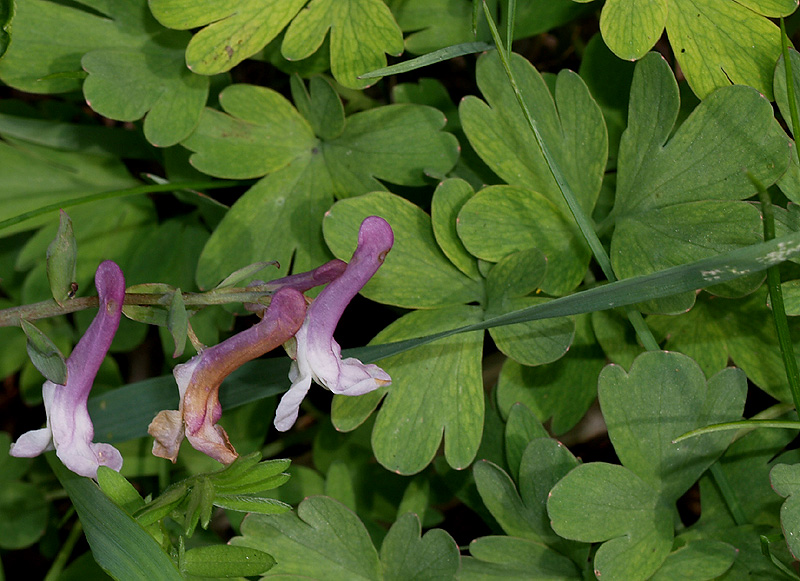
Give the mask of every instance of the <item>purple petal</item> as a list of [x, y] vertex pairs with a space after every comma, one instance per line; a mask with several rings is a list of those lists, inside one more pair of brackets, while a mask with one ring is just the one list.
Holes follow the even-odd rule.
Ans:
[[[284, 288], [276, 292], [262, 320], [252, 327], [202, 352], [184, 364], [176, 366], [174, 373], [181, 396], [181, 415], [186, 437], [194, 448], [226, 464], [233, 462], [238, 456], [223, 427], [215, 425], [223, 412], [218, 397], [221, 383], [231, 373], [243, 364], [283, 344], [297, 332], [305, 316], [305, 299], [301, 293], [291, 288]], [[158, 456], [175, 460], [182, 435], [173, 424], [174, 417], [161, 412], [151, 424], [147, 431], [156, 438], [153, 453]]]
[[312, 303], [308, 310], [305, 321], [295, 336], [295, 341], [286, 348], [295, 361], [290, 372], [291, 388], [283, 397], [276, 413], [275, 425], [278, 430], [284, 431], [289, 429], [296, 419], [300, 403], [308, 390], [312, 379], [337, 394], [352, 395], [361, 395], [391, 383], [389, 375], [375, 365], [365, 365], [353, 357], [342, 362], [340, 347], [333, 337], [333, 333], [344, 310], [352, 299], [378, 270], [392, 246], [394, 239], [392, 229], [384, 219], [371, 215], [362, 222], [359, 232], [357, 247], [350, 262], [343, 273], [329, 284]]
[[99, 310], [95, 318], [67, 360], [67, 384], [62, 386], [46, 381], [43, 386], [43, 396], [47, 417], [47, 428], [24, 434], [12, 448], [12, 454], [31, 454], [38, 449], [43, 450], [44, 436], [50, 431], [53, 446], [65, 466], [79, 475], [95, 478], [98, 466], [103, 465], [119, 471], [122, 465], [122, 456], [112, 445], [93, 443], [94, 430], [87, 408], [87, 401], [93, 382], [118, 328], [125, 292], [125, 284], [123, 275], [117, 264], [106, 260], [98, 267], [95, 278], [99, 301]]

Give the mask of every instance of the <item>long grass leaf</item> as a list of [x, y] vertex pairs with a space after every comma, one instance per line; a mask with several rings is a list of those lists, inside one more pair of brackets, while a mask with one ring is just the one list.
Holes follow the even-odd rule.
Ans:
[[493, 45], [483, 42], [470, 42], [446, 47], [409, 60], [404, 62], [374, 70], [363, 74], [358, 77], [360, 79], [365, 79], [376, 78], [396, 74], [404, 73], [460, 56], [482, 52], [495, 49]]
[[[682, 265], [648, 275], [627, 279], [484, 320], [480, 323], [410, 340], [346, 350], [342, 356], [359, 358], [365, 362], [373, 362], [458, 333], [535, 320], [573, 315], [609, 309], [699, 289], [763, 270], [800, 253], [800, 232], [762, 243], [742, 248], [687, 265]], [[177, 387], [170, 375], [128, 385], [89, 400], [89, 407], [99, 441], [122, 441], [146, 435], [147, 425], [161, 409], [176, 409], [178, 404]], [[288, 388], [289, 358], [251, 361], [229, 377], [219, 392], [223, 410], [281, 393]]]

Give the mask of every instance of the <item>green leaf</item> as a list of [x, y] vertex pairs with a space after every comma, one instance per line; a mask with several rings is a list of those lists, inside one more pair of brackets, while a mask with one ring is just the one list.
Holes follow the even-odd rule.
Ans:
[[663, 563], [671, 549], [673, 537], [672, 511], [659, 500], [659, 493], [625, 467], [598, 462], [578, 466], [567, 474], [551, 491], [547, 506], [553, 529], [559, 536], [584, 542], [603, 542], [594, 557], [594, 571], [597, 576], [607, 580], [635, 581], [648, 579]]
[[325, 239], [334, 255], [348, 261], [356, 247], [356, 233], [361, 222], [369, 215], [381, 215], [391, 224], [395, 234], [394, 246], [387, 256], [383, 265], [362, 290], [364, 296], [380, 302], [406, 307], [427, 308], [460, 304], [480, 300], [482, 296], [481, 283], [468, 277], [451, 263], [436, 243], [430, 217], [417, 206], [398, 196], [389, 193], [376, 192], [340, 201], [326, 215], [322, 226]]
[[290, 78], [292, 97], [298, 110], [310, 124], [315, 134], [322, 139], [329, 140], [334, 139], [342, 134], [346, 125], [344, 106], [337, 93], [328, 81], [322, 77], [316, 76], [310, 79], [308, 91], [298, 75], [294, 75]]
[[291, 506], [278, 500], [251, 495], [237, 494], [238, 495], [221, 494], [217, 494], [214, 499], [213, 504], [219, 507], [240, 512], [244, 512], [260, 514], [282, 514], [291, 511]]
[[180, 288], [177, 288], [172, 294], [167, 315], [166, 325], [174, 341], [174, 347], [173, 358], [177, 358], [183, 354], [188, 333], [188, 315]]
[[688, 356], [678, 353], [660, 351], [645, 353], [637, 357], [628, 374], [618, 366], [610, 365], [601, 372], [598, 383], [598, 396], [611, 440], [622, 463], [655, 490], [659, 491], [663, 500], [669, 503], [677, 500], [724, 451], [733, 437], [733, 432], [719, 432], [673, 445], [673, 439], [689, 430], [710, 424], [739, 419], [743, 411], [747, 387], [745, 375], [736, 368], [726, 369], [706, 381], [699, 366]]
[[148, 503], [134, 514], [137, 522], [143, 526], [147, 526], [160, 520], [174, 511], [186, 498], [190, 491], [187, 481], [184, 480], [172, 485], [154, 500]]
[[690, 312], [676, 317], [658, 316], [648, 317], [648, 323], [656, 334], [666, 337], [665, 349], [683, 352], [696, 360], [708, 377], [726, 367], [729, 358], [745, 372], [750, 380], [777, 399], [788, 402], [792, 400], [786, 380], [785, 368], [781, 357], [774, 325], [764, 323], [771, 315], [767, 303], [767, 289], [763, 288], [743, 299], [725, 300], [701, 294]]
[[105, 496], [91, 480], [76, 475], [65, 468], [53, 454], [47, 454], [48, 462], [72, 501], [83, 527], [94, 557], [98, 564], [111, 576], [120, 579], [137, 578], [155, 580], [181, 580], [182, 577], [172, 561], [149, 534], [126, 513]]
[[0, 489], [0, 548], [11, 550], [21, 549], [30, 546], [39, 540], [45, 532], [47, 526], [49, 511], [49, 503], [42, 491], [36, 486], [31, 484], [14, 480], [4, 481]]
[[132, 514], [141, 508], [145, 506], [145, 502], [131, 483], [123, 476], [116, 471], [105, 466], [98, 467], [98, 484], [105, 495], [128, 514]]
[[548, 437], [548, 433], [530, 409], [520, 403], [514, 403], [507, 415], [504, 437], [506, 462], [513, 479], [518, 483], [521, 460], [529, 442], [534, 439]]
[[718, 578], [726, 572], [737, 558], [739, 551], [732, 545], [725, 542], [713, 540], [698, 540], [689, 543], [670, 554], [661, 567], [650, 579], [654, 581], [671, 581], [677, 579], [684, 581], [704, 581]]
[[[615, 230], [611, 245], [612, 262], [617, 275], [622, 278], [654, 271], [761, 240], [760, 214], [749, 204], [734, 201], [750, 197], [755, 190], [742, 168], [757, 176], [762, 183], [771, 184], [786, 170], [788, 163], [788, 140], [775, 121], [769, 103], [753, 89], [738, 86], [719, 89], [702, 102], [667, 142], [679, 111], [677, 83], [663, 58], [652, 53], [639, 62], [634, 73], [627, 129], [623, 134], [620, 147], [616, 202], [614, 208]], [[762, 277], [757, 276], [717, 290], [724, 296], [750, 293], [760, 284]], [[680, 312], [690, 307], [694, 297], [688, 295], [647, 307], [668, 312]]]
[[[136, 26], [147, 11], [142, 0], [123, 4], [109, 3], [101, 7], [90, 1], [70, 6], [44, 0], [31, 0], [15, 3], [15, 11], [12, 22], [13, 40], [0, 63], [0, 78], [7, 84], [24, 91], [38, 93], [56, 93], [78, 90], [85, 75], [81, 68], [81, 56], [92, 50], [100, 49], [141, 47], [143, 39], [139, 36], [140, 28]], [[54, 37], [60, 38], [57, 44], [52, 43]], [[133, 25], [131, 29], [125, 30], [128, 25]]]
[[525, 539], [503, 536], [489, 536], [476, 539], [470, 543], [469, 550], [472, 557], [462, 558], [461, 570], [459, 572], [459, 579], [465, 581], [489, 581], [494, 579], [501, 580], [527, 581], [533, 578], [540, 579], [579, 580], [583, 578], [578, 567], [569, 559], [541, 543]]
[[300, 60], [308, 57], [320, 47], [330, 28], [331, 71], [336, 81], [348, 88], [361, 89], [369, 86], [373, 82], [358, 79], [358, 75], [387, 65], [385, 53], [396, 56], [403, 52], [402, 34], [391, 12], [382, 0], [312, 0], [288, 27], [281, 48], [282, 55], [289, 60]]
[[226, 578], [262, 575], [276, 564], [272, 556], [264, 552], [252, 548], [224, 545], [214, 545], [194, 548], [186, 551], [181, 562], [181, 572], [185, 574], [203, 577], [221, 577]]
[[[314, 135], [307, 121], [282, 97], [275, 92], [253, 86], [233, 85], [221, 93], [221, 103], [229, 115], [207, 109], [197, 130], [184, 144], [195, 152], [191, 162], [203, 171], [222, 177], [255, 177], [269, 174], [241, 197], [217, 227], [200, 259], [197, 278], [202, 287], [211, 287], [232, 270], [260, 260], [275, 259], [284, 267], [274, 277], [285, 274], [294, 254], [294, 271], [309, 270], [330, 258], [323, 244], [320, 227], [323, 215], [333, 202], [334, 195], [351, 196], [385, 188], [378, 179], [404, 185], [425, 185], [425, 172], [443, 174], [451, 169], [459, 152], [454, 136], [439, 131], [444, 124], [443, 114], [432, 108], [414, 105], [393, 105], [355, 114], [347, 118], [344, 131], [335, 139], [319, 141]], [[245, 228], [251, 235], [241, 236]]]
[[148, 141], [158, 147], [168, 147], [176, 144], [187, 137], [197, 125], [209, 92], [209, 79], [187, 69], [184, 60], [184, 50], [188, 42], [188, 34], [164, 31], [159, 35], [155, 35], [141, 48], [119, 48], [94, 50], [86, 53], [81, 60], [82, 67], [88, 74], [83, 86], [84, 95], [90, 107], [105, 117], [121, 121], [134, 121], [144, 117], [144, 134]]
[[72, 286], [76, 279], [77, 245], [74, 235], [70, 217], [61, 209], [59, 226], [56, 237], [47, 249], [47, 276], [53, 297], [58, 304], [63, 306], [64, 302], [75, 295]]
[[[483, 422], [484, 404], [480, 371], [482, 333], [470, 333], [436, 342], [382, 361], [381, 366], [394, 379], [391, 386], [360, 397], [335, 396], [332, 412], [333, 423], [341, 430], [350, 430], [361, 424], [377, 405], [383, 396], [387, 395], [375, 422], [372, 438], [373, 450], [379, 462], [388, 469], [403, 474], [413, 474], [420, 471], [432, 460], [444, 435], [444, 453], [450, 465], [459, 469], [468, 466], [474, 458], [480, 444]], [[477, 308], [469, 306], [457, 306], [409, 313], [383, 330], [373, 341], [379, 343], [419, 336], [446, 328], [456, 321], [473, 322], [481, 315]], [[436, 382], [436, 389], [430, 389], [432, 377]], [[419, 402], [410, 407], [407, 402]]]
[[27, 351], [31, 361], [39, 372], [48, 380], [59, 386], [66, 386], [68, 373], [65, 358], [56, 345], [46, 335], [30, 322], [20, 319], [20, 325], [27, 338]]
[[271, 0], [256, 2], [246, 0], [233, 5], [223, 0], [204, 0], [188, 3], [181, 0], [150, 0], [149, 5], [154, 16], [165, 27], [184, 30], [206, 26], [193, 37], [186, 51], [186, 62], [190, 69], [199, 74], [211, 75], [229, 70], [242, 61], [258, 52], [279, 34], [304, 4], [304, 0]]
[[309, 124], [294, 108], [289, 101], [273, 90], [252, 85], [239, 84], [226, 87], [219, 95], [219, 101], [225, 113], [206, 108], [200, 118], [199, 126], [182, 144], [195, 153], [191, 156], [191, 163], [199, 170], [217, 177], [230, 178], [246, 178], [259, 177], [279, 170], [298, 158], [306, 157], [317, 141]]
[[346, 581], [375, 580], [380, 578], [380, 565], [377, 553], [364, 526], [355, 514], [339, 502], [323, 496], [314, 496], [303, 500], [295, 513], [272, 516], [252, 515], [241, 524], [242, 536], [231, 539], [231, 544], [267, 551], [275, 557], [277, 564], [271, 571], [271, 575], [294, 575]]
[[780, 509], [781, 526], [790, 550], [795, 558], [800, 554], [800, 541], [797, 537], [796, 531], [800, 525], [800, 503], [795, 495], [800, 488], [800, 464], [789, 465], [785, 464], [777, 464], [770, 470], [770, 483], [777, 494], [786, 499]]
[[509, 415], [519, 401], [532, 411], [537, 419], [543, 422], [551, 418], [550, 428], [554, 434], [563, 434], [574, 426], [584, 415], [596, 398], [597, 378], [606, 361], [602, 351], [597, 346], [588, 316], [576, 317], [575, 336], [566, 355], [553, 363], [535, 367], [529, 367], [509, 359], [503, 364], [496, 388], [497, 403], [501, 413]]
[[[538, 71], [526, 60], [515, 53], [511, 59], [511, 66], [523, 98], [531, 112], [543, 137], [583, 210], [590, 214], [599, 194], [607, 157], [607, 136], [602, 114], [580, 77], [569, 71], [562, 71], [557, 77], [554, 98]], [[464, 98], [459, 108], [462, 124], [470, 142], [483, 160], [508, 184], [539, 192], [563, 211], [565, 216], [571, 215], [518, 104], [496, 51], [482, 55], [477, 64], [477, 81], [487, 103], [473, 97]]]
[[[131, 178], [122, 162], [113, 158], [53, 149], [18, 140], [5, 136], [4, 141], [0, 142], [0, 172], [3, 176], [3, 187], [0, 193], [1, 206], [0, 219], [4, 220], [47, 205], [80, 198], [90, 194], [135, 186], [137, 182]], [[39, 227], [45, 224], [56, 224], [58, 210], [48, 213], [1, 230], [0, 235], [5, 236]], [[47, 240], [42, 251], [35, 259], [40, 262], [46, 248], [56, 234], [53, 230], [53, 235]], [[71, 212], [73, 220], [77, 217]]]
[[[785, 62], [782, 54], [775, 66], [773, 82], [775, 101], [785, 122], [786, 122], [788, 131], [793, 134], [791, 110], [789, 102]], [[800, 53], [789, 47], [789, 52], [790, 58], [789, 62], [791, 67], [795, 100], [796, 104], [800, 95]], [[796, 156], [792, 156], [792, 162], [797, 161]]]
[[450, 262], [466, 275], [473, 279], [478, 280], [481, 276], [478, 270], [476, 258], [467, 251], [458, 235], [457, 228], [457, 219], [459, 212], [466, 202], [474, 196], [474, 190], [466, 181], [459, 179], [448, 179], [441, 182], [434, 192], [431, 202], [431, 222], [433, 233], [437, 243]]
[[560, 443], [549, 438], [535, 438], [528, 443], [519, 465], [518, 490], [507, 473], [494, 464], [485, 460], [474, 465], [473, 472], [478, 491], [484, 503], [505, 532], [510, 536], [524, 538], [544, 543], [561, 554], [569, 556], [577, 563], [585, 561], [588, 555], [589, 546], [564, 540], [553, 532], [546, 509], [547, 500], [551, 490], [556, 483], [578, 464], [577, 459]]
[[[544, 278], [547, 262], [545, 257], [538, 249], [530, 249], [509, 254], [493, 266], [487, 277], [486, 285], [488, 305], [487, 316], [491, 317], [529, 306], [547, 302], [548, 299], [524, 296], [538, 289]], [[569, 348], [573, 338], [575, 329], [574, 321], [568, 318], [556, 318], [546, 320], [503, 326], [490, 329], [490, 333], [500, 351], [522, 364], [534, 366], [552, 362], [562, 357]]]
[[634, 60], [643, 57], [660, 37], [665, 26], [676, 58], [691, 88], [700, 98], [704, 98], [715, 89], [733, 84], [750, 85], [772, 100], [772, 70], [781, 50], [779, 29], [765, 17], [774, 18], [791, 14], [798, 4], [792, 0], [778, 0], [765, 2], [760, 0], [743, 0], [736, 2], [721, 0], [660, 0], [656, 2], [638, 2], [630, 0], [613, 0], [606, 3], [601, 16], [601, 31], [608, 46], [621, 58]]
[[[469, 252], [479, 258], [492, 262], [498, 262], [506, 256], [521, 250], [538, 249], [552, 266], [540, 283], [541, 289], [548, 294], [565, 294], [578, 285], [585, 274], [590, 254], [587, 245], [582, 242], [570, 217], [543, 195], [531, 190], [513, 186], [491, 186], [483, 189], [468, 200], [462, 207], [457, 219], [458, 234]], [[492, 232], [493, 236], [487, 236], [485, 232]]]
[[437, 580], [454, 579], [459, 569], [460, 557], [458, 548], [452, 537], [446, 532], [440, 529], [431, 529], [421, 536], [421, 524], [416, 514], [406, 513], [393, 524], [382, 543], [380, 553], [382, 579], [386, 581], [425, 580]]
[[627, 0], [608, 0], [601, 14], [600, 29], [604, 39], [613, 52], [620, 58], [628, 60], [635, 60], [647, 53], [661, 36], [667, 19], [668, 7], [668, 0], [658, 0], [654, 2], [640, 3], [633, 9], [634, 2]]

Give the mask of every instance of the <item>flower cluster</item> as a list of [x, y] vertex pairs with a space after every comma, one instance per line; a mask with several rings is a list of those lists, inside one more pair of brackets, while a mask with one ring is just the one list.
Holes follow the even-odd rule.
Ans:
[[[250, 328], [212, 347], [205, 349], [187, 362], [176, 366], [173, 372], [180, 395], [179, 409], [159, 412], [147, 430], [155, 438], [153, 454], [175, 461], [184, 437], [196, 449], [226, 464], [233, 462], [238, 456], [224, 429], [216, 424], [222, 413], [218, 395], [223, 380], [241, 365], [281, 345], [285, 346], [293, 360], [290, 372], [291, 387], [278, 406], [275, 421], [277, 430], [286, 431], [295, 423], [300, 405], [313, 380], [337, 394], [360, 395], [390, 383], [392, 379], [379, 367], [351, 358], [342, 360], [340, 347], [333, 337], [333, 332], [346, 306], [377, 271], [393, 244], [393, 233], [388, 223], [380, 217], [372, 216], [365, 219], [360, 227], [357, 248], [349, 264], [335, 259], [311, 271], [268, 282], [266, 287], [273, 292], [269, 306], [245, 305], [260, 312], [261, 320]], [[122, 456], [111, 444], [93, 443], [94, 430], [87, 408], [87, 400], [96, 374], [118, 328], [125, 294], [125, 282], [120, 267], [107, 260], [98, 267], [95, 279], [100, 305], [98, 314], [67, 360], [66, 385], [56, 385], [49, 380], [43, 384], [43, 394], [47, 418], [46, 427], [23, 434], [11, 447], [12, 456], [33, 457], [53, 448], [68, 469], [94, 479], [101, 464], [118, 471], [122, 465]], [[323, 284], [328, 285], [307, 308], [308, 299], [301, 293]]]

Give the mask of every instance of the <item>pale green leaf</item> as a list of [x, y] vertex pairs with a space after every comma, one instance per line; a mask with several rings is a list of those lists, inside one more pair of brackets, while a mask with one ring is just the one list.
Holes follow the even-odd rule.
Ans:
[[660, 0], [656, 2], [637, 0], [610, 0], [604, 7], [601, 16], [601, 29], [605, 42], [620, 58], [639, 59], [656, 43], [665, 27], [676, 59], [691, 88], [700, 98], [704, 98], [716, 89], [734, 84], [750, 85], [768, 98], [772, 99], [772, 70], [781, 50], [779, 29], [765, 17], [774, 18], [791, 14], [797, 7], [797, 0]]
[[786, 541], [795, 559], [800, 553], [800, 539], [798, 539], [798, 530], [800, 530], [800, 504], [796, 495], [800, 488], [800, 464], [789, 465], [785, 464], [777, 464], [770, 470], [770, 481], [775, 492], [786, 499], [780, 509], [781, 524]]
[[[440, 445], [443, 434], [445, 456], [452, 467], [463, 468], [473, 461], [480, 443], [483, 424], [484, 403], [480, 370], [480, 355], [482, 347], [482, 333], [471, 333], [425, 345], [412, 352], [404, 353], [381, 361], [380, 365], [392, 378], [392, 385], [358, 398], [335, 396], [332, 412], [333, 423], [340, 429], [352, 429], [364, 421], [382, 398], [386, 396], [373, 428], [372, 444], [377, 459], [386, 468], [404, 474], [412, 474], [420, 471], [430, 462]], [[411, 312], [384, 329], [373, 341], [379, 343], [415, 337], [441, 330], [458, 321], [465, 323], [478, 321], [481, 310], [468, 306], [455, 306], [431, 310]], [[409, 401], [418, 402], [415, 406], [408, 406]], [[436, 383], [435, 389], [431, 389], [432, 378]]]
[[[80, 198], [90, 194], [135, 186], [138, 182], [131, 178], [122, 162], [114, 158], [53, 149], [6, 137], [0, 144], [0, 172], [3, 176], [3, 187], [0, 191], [0, 220], [4, 220], [47, 205]], [[0, 235], [4, 236], [58, 222], [58, 210], [33, 218], [0, 231]], [[40, 261], [49, 243], [55, 235], [55, 230], [36, 259]], [[75, 219], [74, 210], [69, 213]]]
[[637, 3], [630, 0], [609, 0], [605, 5], [601, 14], [600, 29], [604, 39], [609, 47], [618, 57], [628, 60], [638, 59], [645, 55], [661, 36], [667, 19], [669, 0], [659, 0], [643, 3]]
[[202, 172], [219, 177], [230, 178], [244, 178], [259, 177], [279, 170], [291, 162], [307, 156], [317, 143], [312, 130], [307, 121], [297, 113], [291, 103], [274, 90], [252, 85], [239, 84], [226, 87], [219, 95], [220, 103], [227, 114], [207, 108], [201, 116], [199, 126], [182, 144], [194, 153], [189, 161]]
[[481, 276], [478, 271], [476, 258], [467, 252], [457, 233], [457, 216], [462, 207], [474, 194], [474, 190], [466, 181], [459, 179], [448, 179], [438, 184], [431, 201], [431, 220], [435, 239], [439, 246], [450, 261], [465, 274], [471, 278], [477, 279]]
[[225, 0], [150, 0], [149, 5], [154, 15], [164, 26], [182, 30], [206, 26], [194, 36], [186, 50], [186, 61], [190, 69], [199, 74], [210, 75], [226, 71], [259, 51], [278, 35], [303, 6], [306, 0], [240, 0], [233, 2]]
[[547, 272], [540, 284], [542, 290], [550, 294], [565, 294], [579, 284], [585, 274], [590, 254], [570, 216], [557, 205], [536, 191], [514, 186], [491, 186], [481, 190], [465, 203], [458, 214], [457, 225], [458, 233], [466, 248], [470, 253], [484, 260], [498, 262], [506, 256], [520, 250], [537, 249], [546, 257], [548, 265]]
[[[607, 134], [601, 111], [579, 76], [569, 71], [562, 71], [557, 77], [554, 98], [538, 71], [528, 61], [513, 53], [511, 67], [523, 98], [534, 119], [543, 138], [584, 212], [590, 213], [599, 194], [607, 157]], [[482, 56], [477, 65], [477, 81], [486, 103], [474, 97], [464, 99], [459, 108], [462, 124], [471, 144], [482, 158], [506, 183], [539, 192], [569, 215], [569, 211], [519, 106], [497, 53], [493, 51]]]
[[386, 65], [386, 53], [396, 56], [403, 52], [403, 41], [402, 34], [390, 10], [382, 0], [311, 0], [305, 8], [288, 27], [281, 48], [282, 55], [289, 60], [305, 59], [319, 48], [330, 29], [331, 70], [336, 81], [349, 88], [361, 89], [371, 85], [372, 81], [358, 79], [359, 75]]
[[385, 218], [393, 228], [395, 236], [394, 245], [379, 270], [362, 291], [364, 296], [377, 301], [405, 307], [422, 308], [461, 304], [480, 300], [482, 296], [482, 283], [468, 277], [456, 268], [440, 250], [435, 240], [430, 217], [418, 207], [399, 196], [382, 192], [375, 192], [362, 196], [340, 201], [327, 213], [323, 225], [325, 239], [335, 256], [348, 261], [356, 247], [357, 239], [355, 235], [363, 219], [370, 215], [379, 215]]
[[529, 367], [509, 359], [503, 364], [496, 388], [497, 404], [502, 413], [510, 414], [516, 403], [520, 402], [532, 410], [538, 419], [543, 422], [551, 419], [550, 428], [554, 434], [562, 434], [573, 427], [584, 415], [596, 398], [597, 378], [606, 361], [602, 351], [598, 347], [590, 326], [589, 316], [576, 317], [575, 336], [566, 355], [553, 363], [536, 367]]
[[245, 546], [269, 552], [278, 563], [271, 571], [271, 575], [294, 575], [315, 578], [324, 573], [325, 579], [346, 581], [375, 580], [380, 578], [380, 565], [378, 555], [363, 524], [353, 512], [335, 500], [322, 496], [313, 496], [304, 500], [295, 513], [271, 516], [255, 515], [247, 518], [242, 524], [242, 536], [232, 539], [231, 544], [235, 546]]

